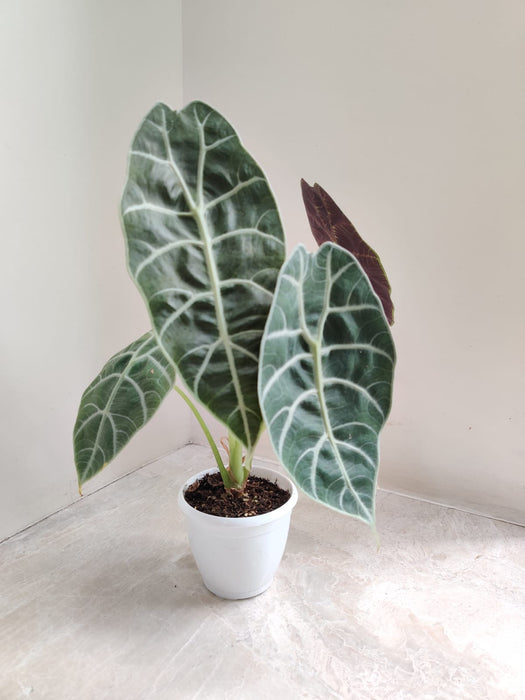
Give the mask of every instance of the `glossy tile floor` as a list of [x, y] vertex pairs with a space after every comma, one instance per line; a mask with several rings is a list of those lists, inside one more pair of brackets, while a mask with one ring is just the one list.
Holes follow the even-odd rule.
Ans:
[[118, 700], [355, 698], [359, 699], [436, 698], [486, 699], [525, 698], [525, 529], [383, 492], [378, 495], [379, 546], [367, 526], [323, 508], [301, 497], [294, 512], [287, 550], [272, 588], [254, 600], [224, 601], [204, 590], [189, 551], [176, 503], [177, 490], [189, 475], [212, 464], [207, 449], [190, 446], [151, 464], [3, 543], [0, 547], [0, 699]]

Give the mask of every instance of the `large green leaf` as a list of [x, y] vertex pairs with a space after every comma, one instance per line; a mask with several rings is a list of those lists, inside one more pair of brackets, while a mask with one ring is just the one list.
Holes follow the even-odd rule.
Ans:
[[284, 237], [275, 201], [263, 172], [242, 146], [233, 128], [221, 115], [203, 103], [195, 102], [177, 113], [160, 103], [147, 115], [134, 140], [130, 155], [128, 179], [122, 198], [122, 219], [127, 241], [129, 269], [148, 306], [157, 340], [173, 360], [188, 389], [248, 447], [252, 448], [260, 432], [262, 421], [257, 395], [257, 380], [260, 343], [278, 272], [284, 259]]
[[350, 253], [333, 243], [326, 243], [312, 256], [300, 245], [282, 269], [262, 344], [259, 386], [261, 405], [273, 446], [279, 458], [303, 490], [316, 500], [370, 523], [374, 523], [374, 499], [378, 461], [378, 436], [390, 410], [395, 352], [390, 330], [380, 303], [360, 265]]
[[80, 486], [109, 463], [131, 438], [153, 415], [166, 395], [173, 387], [175, 379], [175, 369], [159, 347], [153, 334], [149, 332], [112, 357], [105, 365], [100, 373], [85, 391], [82, 397], [74, 430], [74, 450], [78, 479]]

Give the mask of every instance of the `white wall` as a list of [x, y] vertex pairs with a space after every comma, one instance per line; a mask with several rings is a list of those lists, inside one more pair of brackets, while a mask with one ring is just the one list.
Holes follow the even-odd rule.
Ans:
[[199, 98], [221, 110], [237, 127], [244, 142], [266, 170], [278, 198], [291, 244], [302, 241], [313, 247], [300, 198], [299, 178], [317, 181], [331, 193], [362, 234], [380, 254], [390, 277], [397, 313], [394, 331], [399, 356], [393, 413], [382, 438], [381, 486], [525, 523], [525, 410], [525, 337], [522, 289], [524, 278], [525, 93], [523, 89], [525, 7], [519, 0], [422, 1], [418, 0], [294, 0], [184, 0], [183, 5], [184, 47], [184, 102]]
[[[1, 394], [0, 539], [78, 498], [72, 452], [72, 430], [80, 394], [110, 356], [150, 327], [143, 304], [126, 272], [118, 213], [119, 200], [124, 181], [128, 147], [142, 117], [158, 98], [176, 105], [182, 102], [182, 37], [180, 0], [154, 0], [148, 4], [127, 0], [2, 0], [0, 7], [0, 92], [2, 99], [0, 114], [0, 214], [2, 246], [0, 283], [2, 287]], [[86, 492], [187, 441], [189, 417], [174, 396], [115, 463], [85, 488]]]

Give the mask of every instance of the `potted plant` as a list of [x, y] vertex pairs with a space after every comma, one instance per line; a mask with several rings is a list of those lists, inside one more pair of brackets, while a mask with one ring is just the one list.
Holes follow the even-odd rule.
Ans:
[[[74, 433], [74, 447], [79, 486], [104, 468], [156, 411], [165, 396], [174, 388], [185, 399], [202, 427], [213, 452], [227, 500], [244, 500], [258, 438], [265, 426], [280, 463], [304, 492], [317, 501], [373, 525], [379, 434], [390, 411], [395, 352], [389, 326], [393, 316], [388, 283], [378, 258], [322, 188], [302, 182], [303, 196], [312, 230], [321, 247], [312, 255], [301, 245], [285, 260], [285, 241], [277, 206], [264, 173], [243, 146], [231, 125], [216, 111], [202, 102], [193, 102], [178, 112], [158, 103], [144, 119], [132, 143], [121, 209], [128, 268], [148, 308], [153, 329], [111, 358], [82, 396]], [[260, 561], [265, 545], [255, 545], [255, 526], [262, 532], [282, 512], [286, 521], [277, 537], [277, 565], [285, 545], [291, 509], [297, 498], [294, 483], [282, 475], [270, 476], [291, 493], [286, 503], [270, 513], [228, 518], [198, 512], [187, 504], [185, 493], [198, 490], [191, 479], [179, 500], [189, 518], [200, 518], [194, 541], [212, 542], [212, 525], [222, 523], [209, 555], [224, 571], [244, 557], [235, 546], [227, 564], [217, 545], [240, 527], [252, 528], [248, 537], [256, 551], [255, 562]], [[194, 555], [208, 587], [223, 597], [255, 595], [270, 584], [276, 564], [265, 564], [260, 583], [251, 582], [230, 589], [211, 583], [198, 554]], [[197, 405], [203, 405], [226, 427], [229, 461], [225, 464]]]

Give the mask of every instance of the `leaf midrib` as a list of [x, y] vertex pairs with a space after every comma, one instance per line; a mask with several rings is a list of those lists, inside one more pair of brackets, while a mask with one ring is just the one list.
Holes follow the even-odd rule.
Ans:
[[251, 449], [252, 443], [245, 404], [236, 367], [232, 349], [229, 342], [229, 335], [220, 290], [219, 277], [215, 261], [212, 252], [212, 241], [207, 224], [206, 207], [204, 200], [204, 168], [207, 149], [204, 136], [204, 126], [209, 116], [201, 123], [194, 109], [194, 115], [198, 128], [200, 145], [196, 188], [197, 202], [194, 198], [181, 172], [174, 161], [169, 141], [165, 112], [163, 112], [163, 137], [167, 155], [171, 166], [180, 184], [191, 212], [196, 222], [201, 240], [203, 244], [203, 250], [210, 277], [211, 290], [215, 301], [214, 305], [220, 339], [225, 351], [237, 401], [242, 419], [247, 442], [246, 448]]
[[320, 317], [317, 329], [317, 337], [312, 337], [307, 327], [304, 315], [304, 302], [303, 289], [300, 285], [300, 298], [299, 303], [300, 321], [313, 358], [314, 380], [319, 399], [321, 416], [325, 432], [334, 452], [339, 469], [346, 486], [365, 515], [367, 522], [373, 522], [373, 515], [363, 502], [361, 498], [353, 486], [344, 466], [330, 422], [323, 383], [322, 356], [322, 344], [323, 330], [330, 306], [329, 298], [332, 285], [332, 279], [330, 274], [331, 250], [326, 262], [326, 273], [322, 313]]

